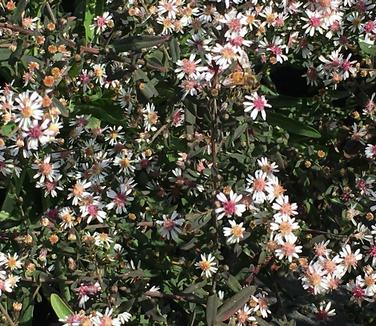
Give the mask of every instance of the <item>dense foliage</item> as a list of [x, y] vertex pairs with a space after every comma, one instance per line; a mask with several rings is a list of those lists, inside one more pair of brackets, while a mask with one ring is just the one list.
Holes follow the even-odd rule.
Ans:
[[58, 321], [64, 326], [155, 325], [316, 325], [323, 324], [370, 325], [376, 323], [376, 227], [373, 216], [376, 209], [375, 169], [376, 151], [375, 121], [376, 111], [376, 4], [371, 0], [251, 0], [131, 0], [84, 0], [68, 1], [4, 0], [0, 2], [0, 81], [0, 136], [0, 311], [4, 325], [48, 325]]

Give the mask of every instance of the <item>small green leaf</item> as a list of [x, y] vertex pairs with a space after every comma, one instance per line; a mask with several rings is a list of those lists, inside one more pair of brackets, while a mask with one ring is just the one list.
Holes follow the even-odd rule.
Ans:
[[92, 26], [95, 15], [96, 1], [94, 0], [86, 0], [85, 5], [84, 21], [85, 37], [86, 43], [90, 43], [92, 40], [94, 36], [94, 31], [91, 27], [91, 24]]
[[364, 41], [366, 40], [359, 39], [359, 44], [361, 51], [365, 54], [372, 56], [376, 56], [376, 45], [370, 44], [366, 42]]
[[241, 285], [237, 279], [232, 275], [230, 275], [227, 281], [227, 285], [231, 288], [230, 289], [236, 293], [240, 291], [241, 289]]
[[51, 305], [54, 311], [60, 320], [61, 319], [62, 319], [72, 314], [73, 314], [73, 312], [70, 308], [57, 294], [53, 293], [52, 295], [51, 293], [50, 299]]
[[16, 124], [12, 123], [7, 123], [9, 124], [3, 125], [0, 129], [0, 133], [2, 136], [9, 137], [15, 132], [17, 128]]
[[248, 127], [249, 126], [245, 123], [240, 124], [235, 130], [232, 138], [232, 140], [233, 142], [239, 138], [243, 134], [244, 134]]
[[101, 120], [97, 118], [93, 117], [90, 117], [87, 126], [88, 129], [95, 129], [100, 128]]

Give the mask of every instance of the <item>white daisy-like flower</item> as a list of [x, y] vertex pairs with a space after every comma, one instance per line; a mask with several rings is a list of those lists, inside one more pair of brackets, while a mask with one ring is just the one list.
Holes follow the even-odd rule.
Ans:
[[250, 112], [251, 110], [251, 117], [254, 121], [256, 119], [259, 113], [260, 113], [263, 120], [266, 120], [266, 113], [265, 109], [273, 107], [269, 104], [264, 96], [260, 96], [257, 92], [252, 93], [254, 94], [244, 96], [246, 97], [244, 98], [249, 101], [243, 101], [244, 109], [245, 107], [244, 112]]
[[274, 223], [273, 221], [270, 225], [270, 229], [273, 231], [277, 231], [278, 232], [275, 237], [276, 241], [277, 240], [281, 238], [285, 239], [285, 240], [293, 243], [296, 242], [296, 237], [293, 232], [295, 230], [300, 229], [299, 225], [295, 220], [295, 219], [285, 215], [278, 215], [280, 216], [274, 218]]
[[42, 104], [42, 97], [36, 92], [25, 91], [27, 92], [20, 93], [15, 100], [18, 104], [16, 107], [17, 111], [15, 122], [18, 123], [19, 127], [23, 129], [27, 128], [31, 125], [32, 119], [37, 120], [41, 120], [43, 116], [43, 111], [41, 106]]
[[368, 144], [367, 145], [367, 146], [365, 150], [365, 154], [367, 158], [372, 159], [376, 159], [376, 145]]
[[263, 204], [266, 199], [266, 192], [265, 194], [267, 183], [266, 179], [267, 175], [263, 171], [259, 170], [257, 170], [254, 176], [249, 175], [246, 181], [248, 184], [246, 191], [252, 193], [252, 197], [253, 201], [257, 204]]
[[155, 222], [160, 226], [159, 231], [162, 237], [168, 239], [168, 240], [172, 239], [177, 242], [179, 235], [182, 231], [180, 227], [182, 226], [184, 222], [184, 218], [177, 218], [181, 216], [175, 211], [174, 211], [171, 216], [169, 215], [163, 215], [163, 219], [164, 220]]
[[289, 217], [298, 214], [297, 209], [298, 208], [296, 203], [290, 203], [289, 201], [289, 197], [287, 196], [282, 196], [277, 198], [275, 203], [273, 203], [272, 208], [277, 211], [278, 211], [274, 216], [275, 218], [281, 216], [285, 216]]
[[207, 68], [199, 65], [201, 61], [201, 59], [196, 59], [196, 54], [192, 53], [189, 58], [190, 59], [186, 59], [178, 60], [176, 63], [178, 67], [175, 71], [177, 74], [177, 78], [182, 79], [185, 77], [190, 77], [188, 78], [196, 79], [200, 73], [201, 73], [207, 70]]
[[202, 271], [201, 275], [207, 277], [205, 278], [210, 278], [214, 272], [215, 273], [216, 273], [218, 269], [216, 266], [216, 264], [214, 256], [210, 253], [207, 257], [205, 254], [201, 254], [201, 260], [195, 264], [196, 268], [201, 270]]
[[280, 240], [279, 243], [279, 248], [275, 250], [275, 253], [278, 259], [283, 259], [285, 256], [291, 264], [293, 258], [299, 259], [299, 255], [298, 254], [302, 252], [302, 246], [298, 246], [293, 242], [286, 241]]
[[231, 227], [225, 227], [223, 228], [224, 236], [228, 237], [227, 238], [227, 242], [230, 244], [237, 243], [239, 243], [239, 241], [243, 239], [244, 235], [245, 228], [243, 226], [243, 222], [242, 222], [238, 224], [234, 220], [230, 220], [229, 222]]
[[340, 256], [342, 260], [342, 263], [346, 271], [349, 272], [354, 268], [354, 269], [358, 266], [358, 261], [362, 259], [363, 255], [360, 253], [360, 249], [358, 249], [353, 253], [351, 248], [349, 244], [347, 244], [340, 252]]
[[159, 117], [157, 112], [156, 112], [154, 104], [152, 104], [148, 103], [143, 110], [144, 123], [144, 127], [146, 131], [156, 131], [157, 129], [155, 125], [157, 124]]
[[240, 203], [242, 199], [242, 195], [239, 195], [235, 193], [231, 190], [228, 198], [225, 194], [221, 192], [221, 193], [217, 194], [217, 198], [220, 202], [221, 206], [215, 209], [215, 212], [218, 214], [217, 219], [219, 220], [223, 218], [224, 216], [229, 217], [236, 215], [234, 216], [242, 216], [243, 212], [247, 209], [245, 205]]
[[305, 289], [311, 289], [315, 295], [318, 294], [326, 292], [329, 288], [325, 270], [323, 270], [320, 264], [316, 263], [308, 266], [307, 270], [305, 272], [304, 276], [301, 278], [304, 290]]

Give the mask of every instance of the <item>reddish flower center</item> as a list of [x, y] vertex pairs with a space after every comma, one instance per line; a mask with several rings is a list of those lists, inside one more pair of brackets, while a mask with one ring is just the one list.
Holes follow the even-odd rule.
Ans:
[[353, 296], [358, 299], [363, 298], [365, 295], [365, 293], [363, 289], [359, 286], [355, 286], [353, 290], [352, 291]]
[[39, 125], [36, 126], [29, 129], [29, 136], [32, 138], [38, 139], [39, 138], [42, 136], [42, 131]]
[[255, 108], [260, 111], [264, 110], [265, 104], [264, 100], [260, 97], [259, 97], [257, 98], [253, 101], [253, 103]]
[[318, 17], [311, 17], [310, 19], [310, 23], [312, 27], [316, 27], [315, 28], [320, 26], [321, 24], [321, 19]]
[[163, 224], [163, 228], [169, 231], [173, 230], [175, 226], [175, 224], [174, 220], [170, 219], [165, 219], [167, 220], [164, 220]]
[[262, 178], [258, 178], [254, 180], [253, 185], [253, 189], [258, 192], [261, 191], [263, 191], [266, 185], [265, 180]]
[[126, 197], [123, 193], [119, 193], [115, 196], [114, 201], [117, 207], [118, 206], [124, 206], [124, 205], [126, 201]]
[[226, 214], [229, 215], [233, 215], [235, 213], [236, 209], [236, 204], [235, 202], [230, 200], [231, 201], [228, 201], [224, 203], [223, 202], [223, 207]]
[[98, 211], [98, 207], [95, 205], [89, 205], [87, 209], [90, 216], [96, 216]]
[[183, 59], [182, 65], [182, 69], [184, 73], [189, 74], [193, 74], [196, 70], [196, 66], [195, 62], [191, 61], [187, 59]]
[[241, 24], [239, 19], [233, 19], [229, 21], [228, 24], [229, 29], [233, 31], [239, 31], [241, 27]]

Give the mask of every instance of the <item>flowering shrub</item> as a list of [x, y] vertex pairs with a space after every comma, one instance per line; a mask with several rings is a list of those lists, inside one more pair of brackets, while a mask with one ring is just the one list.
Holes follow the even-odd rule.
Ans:
[[1, 2], [0, 93], [0, 164], [1, 180], [0, 307], [3, 323], [10, 325], [103, 325], [317, 325], [321, 322], [369, 325], [375, 322], [376, 273], [375, 178], [375, 111], [376, 5], [371, 0], [250, 1], [122, 0], [46, 1], [9, 0]]

